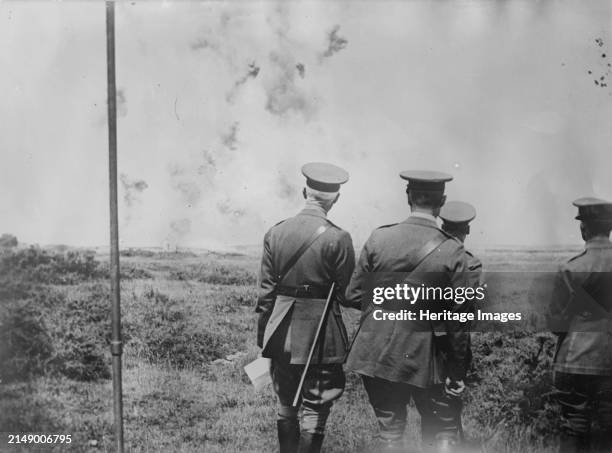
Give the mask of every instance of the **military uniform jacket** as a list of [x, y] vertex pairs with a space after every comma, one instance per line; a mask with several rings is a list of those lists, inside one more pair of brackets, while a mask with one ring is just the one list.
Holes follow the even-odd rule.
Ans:
[[554, 369], [558, 371], [577, 374], [603, 375], [612, 376], [612, 244], [609, 240], [597, 238], [587, 242], [585, 251], [561, 266], [556, 281], [549, 308], [549, 321], [551, 328], [558, 336], [557, 348], [554, 361]]
[[[444, 235], [447, 239], [417, 267], [418, 274], [429, 278], [427, 285], [445, 287], [461, 287], [469, 284], [467, 277], [468, 261], [463, 245], [440, 230], [433, 220], [412, 216], [398, 224], [382, 227], [374, 231], [364, 246], [347, 291], [347, 303], [360, 307], [367, 316], [362, 316], [361, 325], [347, 360], [348, 369], [364, 375], [426, 388], [433, 384], [436, 378], [434, 354], [434, 335], [429, 326], [419, 326], [416, 321], [376, 321], [370, 314], [371, 301], [365, 300], [364, 286], [369, 272], [411, 272], [411, 257], [418, 253], [423, 246], [435, 236]], [[463, 323], [446, 322], [445, 327], [451, 349], [448, 353], [448, 374], [455, 380], [464, 379], [466, 357], [469, 347], [469, 332]], [[451, 303], [449, 309], [462, 310], [468, 308]]]
[[[314, 206], [302, 210], [299, 214], [276, 225], [267, 232], [264, 239], [260, 276], [260, 291], [256, 310], [260, 315], [258, 326], [258, 345], [263, 348], [262, 356], [296, 364], [305, 364], [324, 307], [328, 291], [333, 281], [337, 284], [330, 310], [311, 363], [343, 363], [346, 357], [348, 340], [339, 305], [345, 305], [344, 293], [355, 265], [355, 255], [350, 235], [327, 220], [324, 210]], [[319, 289], [317, 297], [298, 297], [277, 292], [278, 274], [294, 253], [312, 234], [321, 224], [330, 226], [304, 253], [281, 282], [282, 287], [298, 288], [305, 287]]]
[[[446, 329], [443, 320], [434, 324], [434, 334], [436, 337], [435, 346], [435, 371], [434, 384], [445, 383], [445, 378], [449, 375], [448, 362], [448, 351], [452, 350], [451, 345], [447, 344], [448, 338], [446, 334]], [[472, 254], [470, 251], [466, 250], [468, 268], [468, 272], [466, 276], [468, 282], [466, 287], [476, 288], [484, 285], [484, 281], [482, 271], [482, 264], [479, 258]], [[472, 361], [471, 338], [468, 336], [468, 344], [466, 350], [464, 366], [467, 371]], [[465, 303], [465, 311], [474, 313], [476, 310], [476, 304], [480, 305], [485, 301], [473, 301]]]

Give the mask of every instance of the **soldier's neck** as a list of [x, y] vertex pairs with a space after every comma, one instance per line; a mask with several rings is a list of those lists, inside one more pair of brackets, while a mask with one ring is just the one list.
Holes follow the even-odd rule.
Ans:
[[596, 235], [598, 236], [593, 236], [586, 240], [586, 242], [587, 244], [592, 243], [609, 243], [610, 241], [609, 237], [604, 235]]
[[420, 206], [413, 206], [415, 205], [411, 206], [411, 213], [413, 214], [415, 213], [428, 215], [433, 217], [437, 217], [434, 213], [433, 209], [418, 207]]
[[436, 218], [433, 214], [431, 210], [419, 209], [412, 208], [410, 216], [413, 217], [417, 217], [422, 218], [433, 221], [434, 223], [436, 222]]
[[322, 202], [315, 200], [307, 199], [305, 203], [304, 209], [313, 210], [315, 210], [326, 216], [329, 209], [326, 207], [327, 203]]

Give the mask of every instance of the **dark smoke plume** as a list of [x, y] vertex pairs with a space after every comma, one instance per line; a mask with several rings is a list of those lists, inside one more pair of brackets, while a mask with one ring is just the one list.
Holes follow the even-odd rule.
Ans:
[[120, 176], [120, 180], [122, 187], [124, 191], [124, 195], [123, 199], [127, 207], [132, 207], [136, 203], [141, 201], [139, 195], [141, 193], [148, 188], [148, 184], [143, 180], [131, 180], [126, 174], [122, 173]]
[[123, 191], [123, 200], [125, 204], [124, 217], [124, 222], [129, 223], [132, 217], [132, 208], [142, 202], [141, 195], [144, 190], [148, 188], [148, 184], [143, 180], [130, 179], [126, 174], [122, 173], [119, 178]]
[[249, 79], [253, 79], [257, 77], [261, 68], [257, 65], [255, 61], [252, 61], [248, 66], [247, 72], [240, 78], [235, 82], [232, 88], [226, 95], [226, 101], [232, 103], [241, 86], [245, 84]]
[[328, 58], [340, 51], [344, 49], [348, 44], [348, 40], [338, 34], [340, 29], [340, 25], [335, 25], [332, 30], [328, 34], [328, 47], [322, 55], [323, 58]]
[[246, 213], [245, 209], [232, 206], [231, 199], [227, 198], [217, 203], [217, 208], [218, 212], [224, 215], [234, 219], [243, 217]]
[[203, 160], [201, 164], [197, 168], [197, 174], [200, 176], [204, 176], [204, 180], [212, 186], [212, 179], [217, 172], [217, 164], [216, 159], [213, 153], [208, 150], [204, 150], [202, 154]]
[[237, 136], [238, 132], [239, 124], [238, 122], [234, 122], [226, 133], [221, 134], [221, 140], [223, 145], [227, 148], [231, 150], [236, 150], [238, 141]]
[[270, 62], [277, 74], [271, 85], [266, 88], [267, 97], [266, 109], [271, 113], [278, 115], [283, 115], [291, 111], [302, 113], [308, 115], [314, 111], [314, 105], [301, 88], [296, 83], [296, 74], [303, 78], [303, 72], [293, 58], [289, 53], [272, 52], [269, 57]]
[[195, 182], [197, 179], [194, 175], [190, 175], [186, 169], [176, 164], [169, 166], [169, 171], [171, 178], [171, 184], [173, 189], [180, 193], [185, 203], [190, 207], [191, 207], [197, 204], [201, 198], [202, 194], [199, 185]]

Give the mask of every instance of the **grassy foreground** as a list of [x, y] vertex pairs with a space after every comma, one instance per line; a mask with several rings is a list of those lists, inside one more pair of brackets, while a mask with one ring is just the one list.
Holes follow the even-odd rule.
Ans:
[[[256, 357], [254, 301], [258, 258], [236, 254], [165, 253], [133, 250], [122, 253], [122, 307], [124, 319], [124, 413], [127, 450], [133, 452], [275, 452], [275, 398], [270, 388], [255, 394], [241, 368]], [[72, 443], [43, 451], [113, 452], [112, 421], [112, 385], [110, 380], [108, 272], [101, 256], [25, 250], [3, 253], [0, 272], [0, 428], [0, 451], [20, 451], [7, 445], [6, 433], [72, 434]], [[545, 452], [554, 451], [557, 410], [550, 398], [550, 364], [554, 342], [552, 335], [517, 331], [473, 333], [474, 365], [469, 375], [470, 385], [464, 419], [465, 431], [482, 452]], [[327, 452], [369, 452], [377, 426], [358, 377], [349, 374], [346, 392], [333, 409], [324, 448]], [[547, 270], [572, 253], [491, 251], [480, 255], [489, 270]], [[519, 307], [528, 301], [525, 287], [513, 283], [498, 298], [504, 304]], [[411, 407], [407, 439], [416, 448], [418, 444], [418, 414]], [[344, 313], [349, 330], [354, 328], [357, 313]], [[37, 451], [30, 446], [21, 451]]]

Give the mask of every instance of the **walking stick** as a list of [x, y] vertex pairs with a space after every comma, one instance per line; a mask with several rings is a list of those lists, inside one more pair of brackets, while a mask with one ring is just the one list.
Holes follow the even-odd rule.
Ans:
[[330, 288], [321, 318], [318, 325], [309, 353], [306, 363], [299, 382], [292, 406], [297, 407], [298, 403], [301, 393], [308, 369], [318, 341], [322, 327], [324, 323], [330, 306], [333, 294], [335, 287], [335, 282], [333, 282]]

